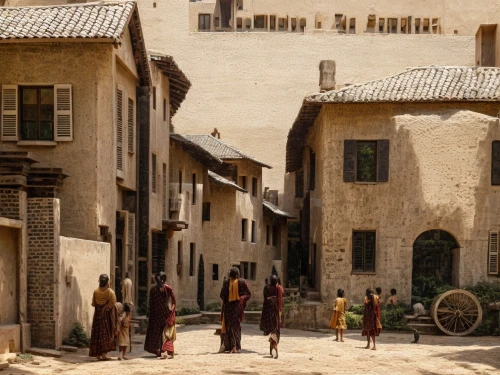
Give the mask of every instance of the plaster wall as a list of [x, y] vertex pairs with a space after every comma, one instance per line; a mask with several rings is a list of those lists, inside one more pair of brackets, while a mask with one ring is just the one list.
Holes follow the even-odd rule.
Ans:
[[[205, 166], [196, 160], [189, 154], [182, 150], [182, 146], [174, 142], [170, 142], [170, 178], [171, 190], [170, 197], [181, 200], [179, 211], [170, 214], [170, 219], [188, 222], [188, 228], [169, 235], [166, 263], [167, 282], [173, 287], [179, 308], [186, 307], [198, 307], [197, 299], [199, 263], [200, 255], [204, 254], [202, 226], [203, 185], [207, 182], [207, 170]], [[195, 245], [193, 271], [193, 276], [189, 276], [190, 256], [190, 243]], [[182, 170], [183, 181], [180, 194], [178, 175]], [[177, 274], [176, 264], [182, 264], [181, 274]], [[196, 197], [195, 204], [192, 203], [193, 187], [196, 191]], [[192, 174], [196, 174], [196, 186], [192, 184]], [[179, 259], [178, 255], [178, 245], [180, 241], [182, 247]], [[208, 268], [205, 264], [205, 274]]]
[[[499, 186], [491, 186], [491, 142], [500, 138], [499, 120], [495, 117], [499, 106], [495, 103], [435, 104], [325, 105], [314, 125], [317, 137], [309, 140], [317, 144], [321, 140], [320, 148], [316, 148], [322, 155], [317, 166], [318, 193], [315, 197], [322, 216], [311, 215], [311, 229], [323, 227], [316, 237], [321, 259], [321, 297], [323, 302], [331, 302], [336, 288], [343, 288], [351, 303], [360, 303], [367, 287], [381, 286], [384, 291], [396, 288], [401, 300], [409, 302], [411, 297], [412, 255], [414, 241], [422, 232], [432, 229], [446, 230], [455, 237], [459, 245], [458, 287], [494, 279], [487, 276], [488, 231], [500, 227], [500, 218], [495, 210], [483, 209], [500, 204]], [[343, 144], [345, 139], [390, 139], [390, 160], [389, 183], [343, 183]], [[377, 236], [375, 273], [357, 274], [352, 273], [352, 230], [375, 230]]]
[[108, 273], [110, 268], [110, 244], [101, 242], [84, 240], [65, 237], [59, 237], [60, 249], [60, 259], [59, 292], [62, 303], [60, 305], [60, 319], [58, 323], [58, 328], [60, 331], [59, 337], [63, 340], [68, 338], [75, 323], [80, 323], [90, 338], [94, 309], [91, 305], [93, 292], [98, 286], [98, 279], [100, 274]]
[[19, 305], [18, 286], [19, 282], [18, 269], [19, 266], [18, 261], [19, 254], [18, 243], [18, 229], [0, 226], [0, 301], [3, 301], [0, 305], [0, 325], [11, 324], [15, 324], [19, 323]]
[[111, 61], [111, 45], [71, 43], [44, 44], [0, 44], [0, 83], [21, 85], [71, 83], [73, 92], [73, 125], [74, 139], [70, 142], [58, 142], [56, 146], [19, 145], [15, 142], [0, 141], [1, 149], [5, 151], [26, 151], [34, 153], [41, 166], [60, 167], [71, 177], [66, 178], [59, 194], [61, 201], [61, 230], [64, 235], [87, 239], [98, 239], [98, 224], [113, 226], [114, 214], [106, 216], [98, 196], [104, 196], [109, 190], [109, 184], [105, 190], [98, 180], [98, 162], [110, 164], [112, 160], [101, 154], [99, 160], [98, 151], [104, 150], [101, 143], [106, 134], [97, 134], [103, 123], [109, 125], [106, 108], [110, 101], [110, 92], [106, 88], [111, 80], [109, 75], [110, 69], [106, 63]]
[[[263, 170], [263, 185], [283, 191], [283, 183], [286, 137], [306, 93], [318, 90], [318, 70], [320, 59], [336, 59], [337, 67], [336, 81], [340, 84], [362, 82], [394, 74], [412, 66], [431, 65], [474, 65], [474, 35], [478, 25], [487, 18], [478, 15], [476, 20], [474, 15], [482, 12], [492, 14], [498, 1], [479, 6], [477, 2], [457, 5], [456, 10], [462, 12], [460, 18], [464, 23], [476, 24], [470, 27], [471, 33], [462, 33], [460, 24], [451, 28], [459, 28], [459, 35], [386, 35], [378, 34], [346, 35], [321, 32], [301, 33], [198, 33], [189, 31], [189, 2], [184, 0], [156, 1], [156, 9], [150, 0], [138, 0], [143, 30], [148, 47], [173, 55], [179, 65], [193, 84], [180, 109], [173, 119], [177, 132], [188, 134], [209, 133], [215, 126], [220, 131], [222, 140], [273, 166], [272, 170]], [[435, 2], [425, 2], [425, 12], [431, 16]], [[355, 1], [345, 10], [346, 14], [360, 5]], [[398, 3], [391, 2], [391, 9], [397, 9]], [[311, 2], [298, 2], [306, 6], [310, 7]], [[244, 2], [246, 8], [251, 2]], [[283, 1], [276, 4], [290, 3]]]

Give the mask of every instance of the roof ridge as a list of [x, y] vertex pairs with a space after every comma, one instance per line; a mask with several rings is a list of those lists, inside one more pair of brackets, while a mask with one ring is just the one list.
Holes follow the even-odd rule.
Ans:
[[116, 0], [103, 0], [99, 1], [95, 1], [90, 3], [69, 3], [65, 4], [37, 5], [8, 6], [0, 6], [0, 9], [34, 9], [32, 8], [41, 9], [59, 8], [63, 7], [65, 8], [78, 7], [103, 6], [123, 5], [129, 3], [137, 3], [137, 0], [126, 0], [122, 1]]

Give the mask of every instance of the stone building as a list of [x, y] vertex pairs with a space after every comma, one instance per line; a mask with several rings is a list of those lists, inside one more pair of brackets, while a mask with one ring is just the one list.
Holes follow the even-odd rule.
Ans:
[[[0, 331], [4, 324], [21, 324], [23, 342], [29, 342], [29, 331], [34, 346], [57, 348], [76, 322], [81, 322], [88, 331], [92, 315], [90, 300], [100, 273], [109, 273], [119, 298], [120, 279], [127, 270], [135, 278], [134, 260], [136, 251], [134, 216], [137, 212], [138, 117], [137, 103], [150, 94], [151, 78], [136, 3], [130, 2], [65, 6], [4, 8], [0, 22], [0, 83], [2, 87], [1, 108], [0, 214], [3, 223], [0, 242], [6, 245], [10, 252], [0, 254], [1, 276], [17, 294], [18, 304], [2, 304]], [[17, 266], [9, 261], [17, 256]], [[17, 337], [14, 349], [19, 350]]]
[[419, 296], [421, 284], [429, 281], [438, 286], [446, 284], [461, 288], [479, 281], [498, 281], [498, 239], [500, 216], [494, 208], [498, 205], [500, 136], [499, 122], [500, 72], [499, 68], [431, 66], [411, 69], [393, 76], [336, 90], [309, 95], [305, 99], [288, 137], [286, 165], [286, 192], [290, 206], [300, 210], [302, 221], [301, 241], [308, 260], [307, 270], [309, 285], [320, 291], [322, 302], [331, 303], [337, 288], [343, 288], [351, 303], [361, 303], [366, 288], [380, 286], [386, 293], [392, 288], [397, 288], [399, 299], [407, 302]]

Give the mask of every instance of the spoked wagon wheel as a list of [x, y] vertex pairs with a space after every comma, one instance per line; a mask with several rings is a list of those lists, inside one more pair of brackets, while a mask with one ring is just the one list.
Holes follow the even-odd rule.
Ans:
[[455, 289], [444, 293], [436, 297], [430, 311], [431, 316], [440, 330], [449, 335], [460, 336], [464, 336], [473, 332], [481, 322], [482, 318], [482, 309], [478, 300], [473, 294], [467, 291], [459, 289]]

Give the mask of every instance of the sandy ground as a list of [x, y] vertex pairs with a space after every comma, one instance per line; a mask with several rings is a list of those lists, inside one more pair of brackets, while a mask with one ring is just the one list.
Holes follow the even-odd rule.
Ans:
[[205, 375], [220, 374], [238, 375], [299, 374], [422, 374], [427, 375], [436, 374], [500, 374], [500, 337], [479, 337], [421, 336], [420, 344], [409, 344], [413, 337], [411, 333], [407, 334], [382, 332], [380, 337], [377, 351], [363, 349], [366, 342], [359, 332], [346, 332], [344, 343], [334, 342], [332, 333], [313, 332], [283, 329], [281, 338], [279, 359], [272, 359], [269, 355], [269, 344], [256, 325], [243, 325], [242, 350], [240, 354], [216, 354], [219, 347], [219, 336], [214, 335], [216, 325], [199, 325], [179, 328], [175, 345], [176, 357], [172, 360], [164, 360], [158, 359], [142, 350], [143, 336], [134, 336], [132, 354], [129, 361], [118, 361], [114, 352], [112, 361], [100, 362], [86, 356], [88, 351], [83, 349], [76, 353], [65, 353], [62, 358], [35, 357], [36, 364], [16, 364], [0, 373], [1, 375], [14, 374], [61, 374], [76, 375], [99, 374], [128, 374], [135, 375], [158, 374], [201, 374]]

